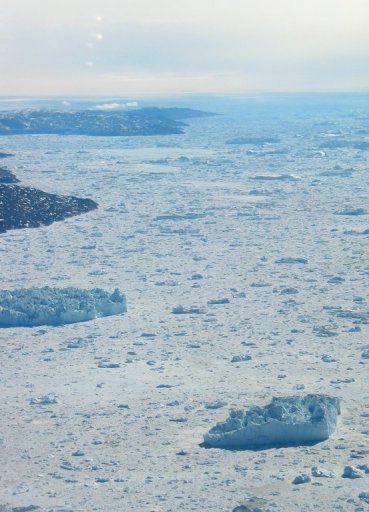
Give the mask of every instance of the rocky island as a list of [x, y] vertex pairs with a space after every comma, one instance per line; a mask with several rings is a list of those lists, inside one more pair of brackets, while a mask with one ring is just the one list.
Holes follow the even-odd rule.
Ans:
[[81, 214], [97, 208], [97, 203], [90, 199], [85, 199], [72, 196], [61, 196], [44, 192], [34, 188], [20, 186], [12, 184], [10, 185], [0, 184], [0, 233], [3, 233], [10, 229], [17, 229], [44, 226], [49, 225], [56, 221], [60, 221], [72, 216]]

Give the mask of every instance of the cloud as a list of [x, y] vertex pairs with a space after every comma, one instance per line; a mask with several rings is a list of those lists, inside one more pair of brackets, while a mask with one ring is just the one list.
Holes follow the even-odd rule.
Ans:
[[93, 107], [93, 110], [105, 111], [120, 110], [133, 108], [137, 108], [140, 104], [136, 101], [129, 101], [131, 102], [119, 103], [106, 103], [97, 105]]
[[[63, 86], [65, 91], [88, 94], [93, 91], [99, 91], [103, 94], [117, 89], [119, 84], [132, 88], [133, 82], [151, 87], [162, 87], [166, 92], [170, 83], [177, 91], [181, 84], [187, 90], [191, 86], [203, 89], [205, 85], [218, 92], [221, 88], [238, 90], [242, 87], [281, 90], [320, 88], [362, 87], [369, 84], [367, 57], [369, 50], [369, 33], [366, 27], [369, 11], [369, 4], [360, 0], [351, 0], [349, 9], [345, 0], [312, 0], [308, 2], [285, 0], [260, 0], [256, 5], [247, 0], [210, 0], [202, 0], [200, 5], [192, 0], [171, 2], [164, 0], [149, 3], [145, 0], [127, 1], [123, 10], [121, 2], [113, 0], [81, 2], [50, 0], [39, 16], [36, 8], [40, 0], [29, 0], [24, 11], [15, 12], [15, 7], [20, 0], [13, 0], [12, 6], [6, 6], [3, 18], [9, 21], [0, 32], [0, 64], [3, 78], [0, 93], [5, 94], [18, 90], [18, 94], [27, 94], [27, 87], [34, 91], [39, 80], [39, 90], [44, 92], [47, 81], [52, 92]], [[75, 16], [71, 17], [68, 8], [76, 4]], [[51, 12], [51, 4], [56, 8]]]

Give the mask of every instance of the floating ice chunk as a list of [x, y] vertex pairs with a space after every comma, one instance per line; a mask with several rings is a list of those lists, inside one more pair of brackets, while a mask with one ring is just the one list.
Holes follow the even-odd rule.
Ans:
[[102, 361], [98, 363], [98, 367], [100, 368], [109, 369], [116, 368], [120, 368], [120, 365], [121, 364], [108, 361]]
[[227, 402], [226, 402], [222, 400], [218, 400], [214, 402], [211, 402], [205, 403], [205, 409], [218, 409], [223, 407], [227, 405]]
[[337, 358], [336, 360], [333, 356], [325, 354], [321, 358], [322, 361], [328, 363], [337, 362]]
[[330, 383], [335, 385], [340, 384], [348, 384], [356, 381], [355, 380], [354, 378], [342, 378], [344, 379], [339, 378], [337, 379], [331, 380]]
[[80, 338], [79, 338], [75, 340], [72, 340], [66, 343], [66, 348], [69, 349], [83, 348], [84, 347], [87, 345], [87, 342]]
[[157, 221], [178, 221], [195, 220], [203, 218], [206, 216], [206, 213], [202, 213], [190, 212], [184, 214], [170, 213], [157, 216], [154, 220]]
[[286, 257], [285, 258], [281, 258], [276, 260], [275, 263], [280, 264], [307, 264], [308, 262], [308, 260], [304, 258], [298, 257], [299, 258]]
[[251, 360], [253, 358], [249, 355], [236, 355], [238, 356], [233, 356], [231, 360], [232, 363], [236, 363], [240, 362], [247, 361]]
[[32, 398], [30, 401], [30, 405], [35, 405], [42, 406], [53, 405], [57, 403], [57, 401], [55, 398], [48, 396], [42, 396], [44, 397], [36, 398]]
[[364, 491], [359, 494], [359, 499], [369, 504], [369, 492], [364, 492]]
[[208, 300], [207, 304], [210, 305], [216, 305], [229, 304], [230, 302], [228, 298], [221, 298], [219, 299], [214, 299]]
[[331, 284], [342, 284], [345, 280], [345, 279], [339, 276], [332, 276], [327, 282]]
[[296, 485], [303, 484], [310, 482], [311, 482], [311, 477], [308, 475], [303, 473], [298, 475], [294, 478], [294, 479], [292, 483]]
[[329, 327], [323, 326], [314, 326], [313, 331], [317, 337], [333, 337], [338, 336], [338, 333], [329, 329]]
[[353, 466], [345, 466], [344, 471], [342, 475], [342, 478], [354, 479], [363, 478], [364, 474], [364, 472], [358, 468], [357, 468]]
[[327, 439], [332, 434], [336, 427], [337, 417], [340, 413], [339, 399], [324, 395], [315, 395], [311, 394], [301, 397], [297, 396], [273, 398], [270, 404], [263, 407], [253, 406], [247, 411], [239, 410], [231, 411], [229, 418], [224, 423], [219, 423], [204, 435], [204, 444], [208, 446], [227, 449], [254, 449], [313, 444]]
[[203, 276], [200, 274], [193, 274], [190, 279], [193, 280], [199, 280], [203, 279]]
[[43, 325], [57, 325], [87, 321], [95, 318], [123, 313], [127, 311], [125, 296], [117, 289], [111, 294], [99, 288], [88, 290], [76, 288], [58, 288], [44, 287], [38, 288], [8, 290], [0, 291], [0, 327], [27, 327]]
[[339, 306], [338, 308], [334, 307], [323, 307], [323, 309], [328, 309], [329, 313], [337, 318], [343, 318], [347, 319], [352, 320], [358, 323], [367, 323], [369, 320], [369, 311], [347, 310], [341, 309]]
[[280, 293], [283, 295], [290, 295], [297, 294], [299, 290], [293, 287], [286, 287], [288, 288], [283, 288]]
[[199, 314], [203, 313], [203, 310], [200, 308], [194, 307], [186, 308], [181, 305], [178, 306], [173, 308], [172, 309], [172, 313], [175, 314], [179, 315], [180, 314]]
[[249, 499], [242, 504], [234, 508], [232, 512], [270, 512], [271, 509], [268, 507], [267, 509], [267, 503], [266, 499], [253, 497]]
[[318, 176], [331, 177], [351, 177], [354, 172], [354, 169], [350, 168], [351, 169], [343, 169], [335, 167], [333, 170], [329, 170], [321, 172]]
[[336, 215], [347, 216], [358, 216], [365, 215], [369, 212], [363, 208], [349, 208], [335, 212]]
[[291, 174], [279, 174], [275, 175], [271, 174], [266, 174], [268, 175], [256, 175], [252, 178], [255, 180], [262, 181], [293, 181], [291, 182], [299, 181], [301, 178], [298, 176]]
[[311, 470], [311, 473], [313, 477], [320, 478], [335, 478], [336, 475], [332, 472], [328, 470], [324, 469], [326, 468], [313, 467]]

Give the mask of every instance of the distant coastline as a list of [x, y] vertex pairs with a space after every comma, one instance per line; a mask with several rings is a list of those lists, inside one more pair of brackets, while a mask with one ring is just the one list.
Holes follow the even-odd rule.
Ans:
[[104, 111], [90, 109], [86, 110], [69, 111], [47, 110], [42, 109], [36, 110], [29, 109], [5, 111], [0, 113], [0, 135], [21, 135], [25, 134], [60, 135], [114, 136], [140, 136], [184, 134], [183, 128], [187, 125], [182, 121], [185, 119], [210, 116], [215, 114], [187, 108], [166, 108], [148, 107], [143, 109]]

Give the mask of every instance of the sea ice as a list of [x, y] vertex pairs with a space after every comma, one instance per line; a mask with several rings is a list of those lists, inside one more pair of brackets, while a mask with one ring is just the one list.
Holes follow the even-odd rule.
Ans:
[[310, 394], [302, 397], [297, 396], [285, 397], [274, 397], [270, 403], [264, 407], [252, 406], [247, 411], [239, 410], [231, 411], [229, 418], [225, 422], [216, 424], [204, 437], [205, 445], [213, 447], [228, 449], [254, 449], [270, 447], [302, 445], [313, 444], [325, 440], [332, 434], [336, 427], [337, 417], [340, 413], [339, 399], [330, 396]]
[[58, 288], [44, 287], [25, 289], [5, 290], [0, 292], [0, 327], [27, 327], [43, 325], [57, 325], [87, 321], [95, 318], [123, 313], [127, 311], [125, 296], [117, 289], [111, 294], [99, 288], [88, 290], [76, 288]]

